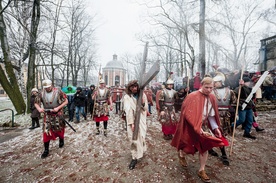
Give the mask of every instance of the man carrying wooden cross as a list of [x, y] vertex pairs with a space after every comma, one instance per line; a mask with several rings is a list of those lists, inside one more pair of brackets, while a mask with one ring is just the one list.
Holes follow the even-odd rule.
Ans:
[[124, 110], [126, 115], [127, 129], [128, 137], [131, 143], [131, 149], [132, 159], [129, 165], [130, 170], [134, 169], [138, 159], [142, 158], [144, 153], [147, 149], [145, 140], [147, 128], [146, 117], [147, 117], [148, 103], [147, 98], [143, 90], [148, 83], [156, 76], [160, 69], [159, 61], [155, 62], [146, 74], [144, 73], [145, 69], [145, 65], [147, 54], [147, 43], [145, 47], [141, 71], [139, 85], [137, 80], [130, 81], [127, 86], [126, 90], [126, 94], [123, 99], [124, 105]]
[[126, 90], [126, 94], [124, 97], [124, 110], [126, 114], [127, 128], [127, 132], [129, 140], [130, 138], [131, 144], [131, 150], [132, 158], [131, 162], [129, 166], [129, 169], [134, 169], [136, 164], [137, 164], [137, 159], [139, 159], [143, 157], [143, 153], [147, 150], [145, 138], [146, 137], [147, 127], [146, 119], [147, 115], [148, 103], [146, 95], [143, 93], [141, 109], [140, 110], [141, 115], [140, 116], [139, 127], [139, 131], [137, 136], [137, 140], [132, 140], [135, 124], [134, 125], [135, 118], [135, 114], [136, 110], [137, 100], [139, 96], [140, 89], [137, 80], [133, 80], [128, 83]]

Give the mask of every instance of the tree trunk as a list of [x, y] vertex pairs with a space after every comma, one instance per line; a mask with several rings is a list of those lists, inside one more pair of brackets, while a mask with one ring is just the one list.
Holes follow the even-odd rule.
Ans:
[[[0, 65], [0, 83], [12, 102], [14, 106], [17, 113], [18, 114], [23, 114], [25, 113], [26, 105], [24, 101], [23, 97], [20, 91], [17, 81], [16, 76], [13, 69], [12, 63], [10, 57], [10, 50], [7, 37], [5, 21], [4, 20], [3, 13], [2, 13], [0, 15], [0, 35], [1, 47], [3, 54], [3, 65]], [[2, 5], [2, 1], [0, 1], [0, 11], [2, 12]]]
[[27, 107], [28, 114], [30, 111], [30, 100], [31, 90], [35, 85], [35, 70], [36, 52], [36, 48], [37, 32], [40, 19], [40, 0], [35, 0], [33, 4], [32, 18], [31, 23], [30, 42], [30, 52], [28, 66], [28, 70], [27, 89], [27, 103], [28, 109]]
[[199, 30], [199, 59], [201, 70], [202, 76], [206, 75], [205, 74], [206, 65], [205, 56], [205, 0], [200, 0], [200, 13]]

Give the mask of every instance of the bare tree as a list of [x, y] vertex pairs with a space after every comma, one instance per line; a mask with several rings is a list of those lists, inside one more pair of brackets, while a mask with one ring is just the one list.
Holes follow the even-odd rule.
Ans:
[[9, 41], [7, 35], [7, 30], [4, 18], [4, 14], [2, 6], [3, 1], [1, 0], [0, 1], [0, 12], [2, 12], [0, 15], [0, 34], [1, 48], [3, 56], [2, 60], [0, 61], [4, 64], [0, 64], [0, 82], [2, 86], [10, 98], [17, 112], [17, 114], [20, 114], [25, 113], [26, 107], [23, 97], [21, 94], [19, 86], [17, 80], [16, 75], [14, 71], [14, 67], [15, 63], [13, 62], [11, 57]]
[[[92, 66], [96, 64], [94, 60], [90, 60], [95, 58], [93, 49], [95, 49], [93, 41], [94, 41], [93, 36], [94, 30], [91, 25], [93, 18], [89, 16], [85, 11], [85, 7], [81, 0], [76, 1], [72, 0], [69, 5], [68, 10], [64, 15], [68, 29], [64, 31], [67, 38], [68, 49], [67, 56], [67, 85], [71, 76], [73, 86], [74, 85], [78, 85], [79, 73], [82, 69], [84, 71], [83, 74], [88, 74], [88, 70], [90, 70]], [[85, 79], [86, 82], [87, 76], [83, 76], [82, 79]]]

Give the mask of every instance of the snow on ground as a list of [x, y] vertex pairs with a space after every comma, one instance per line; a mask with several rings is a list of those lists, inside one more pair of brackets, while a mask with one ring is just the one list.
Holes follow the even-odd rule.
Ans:
[[[29, 115], [25, 115], [15, 116], [15, 122], [20, 124], [20, 127], [14, 128], [2, 128], [0, 131], [0, 163], [1, 167], [0, 172], [0, 182], [93, 182], [127, 182], [162, 182], [169, 183], [180, 182], [197, 183], [201, 182], [196, 173], [199, 167], [198, 155], [192, 156], [187, 156], [188, 168], [182, 168], [179, 163], [176, 150], [170, 145], [170, 141], [167, 141], [162, 138], [161, 127], [156, 118], [156, 112], [153, 108], [153, 115], [148, 118], [149, 127], [146, 141], [147, 141], [148, 150], [143, 158], [138, 163], [134, 170], [129, 170], [128, 165], [131, 159], [129, 143], [124, 127], [124, 123], [118, 115], [111, 113], [108, 129], [108, 135], [106, 138], [102, 133], [99, 135], [95, 135], [95, 124], [89, 117], [87, 121], [82, 120], [79, 124], [71, 123], [76, 130], [74, 133], [67, 125], [65, 135], [65, 146], [62, 148], [58, 148], [58, 140], [50, 142], [50, 156], [43, 160], [40, 157], [43, 151], [42, 134], [42, 128], [37, 128], [33, 130], [29, 130], [31, 119]], [[230, 166], [224, 166], [218, 157], [209, 157], [206, 168], [207, 173], [213, 182], [221, 183], [228, 182], [276, 182], [275, 174], [276, 170], [275, 145], [276, 111], [260, 112], [259, 123], [266, 131], [262, 133], [256, 133], [253, 128], [252, 133], [257, 136], [257, 140], [252, 140], [243, 138], [241, 129], [236, 130], [233, 153], [230, 159]], [[9, 100], [0, 100], [0, 109], [12, 107]], [[0, 123], [9, 120], [10, 111], [6, 114], [0, 113]], [[229, 154], [229, 147], [226, 152]]]

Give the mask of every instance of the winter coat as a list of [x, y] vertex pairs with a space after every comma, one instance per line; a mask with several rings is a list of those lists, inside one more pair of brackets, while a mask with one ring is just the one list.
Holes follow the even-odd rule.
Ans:
[[81, 92], [78, 93], [78, 92], [74, 94], [74, 98], [73, 101], [75, 106], [80, 107], [84, 107], [85, 106], [85, 102], [86, 98], [85, 94], [82, 90]]
[[38, 110], [36, 109], [35, 104], [34, 106], [36, 96], [34, 95], [33, 94], [30, 98], [30, 106], [31, 114], [31, 118], [35, 118], [40, 117], [40, 114]]

